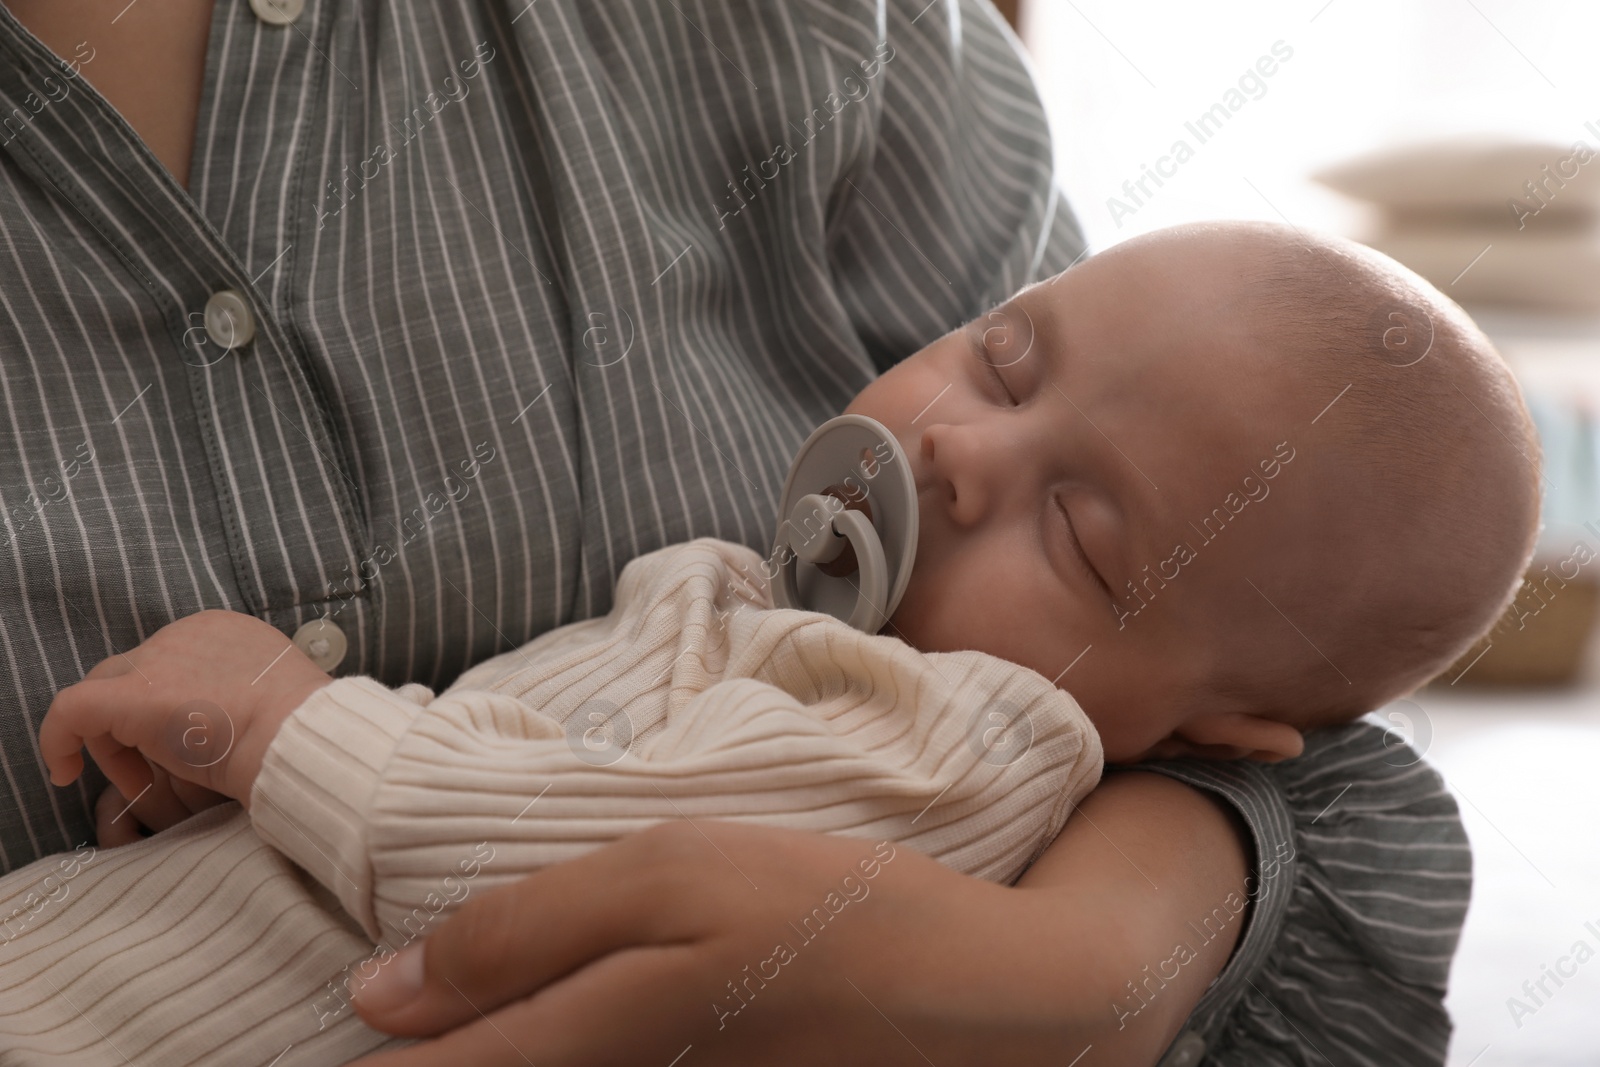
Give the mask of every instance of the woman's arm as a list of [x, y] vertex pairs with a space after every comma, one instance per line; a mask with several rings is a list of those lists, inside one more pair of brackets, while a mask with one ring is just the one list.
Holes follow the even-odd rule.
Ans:
[[1085, 1036], [1094, 1040], [1094, 1058], [1085, 1057], [1084, 1064], [1153, 1064], [1162, 1056], [1205, 991], [1227, 963], [1248, 920], [1246, 880], [1253, 858], [1247, 829], [1235, 810], [1212, 795], [1171, 779], [1143, 772], [1110, 775], [1084, 803], [1049, 849], [1019, 880], [1017, 888], [1038, 895], [1040, 908], [1049, 914], [1051, 942], [1063, 936], [1058, 927], [1065, 924], [1099, 924], [1097, 954], [1083, 958], [1080, 967], [1097, 968], [1094, 989], [1104, 991], [1102, 1002], [1082, 1004], [1092, 1024]]
[[[842, 910], [812, 941], [801, 940], [797, 927], [874, 849], [867, 841], [714, 822], [670, 822], [467, 902], [456, 915], [362, 988], [357, 1004], [367, 1022], [396, 1034], [446, 1036], [403, 1051], [360, 1061], [367, 1067], [449, 1062], [463, 1064], [670, 1062], [691, 1045], [695, 1064], [994, 1064], [1097, 1064], [1154, 1064], [1230, 952], [1243, 920], [1225, 925], [1207, 948], [1156, 989], [1136, 1016], [1114, 1007], [1173, 954], [1173, 945], [1231, 894], [1243, 897], [1248, 860], [1244, 838], [1221, 806], [1190, 786], [1146, 774], [1118, 775], [1091, 795], [1061, 835], [1014, 889], [968, 878], [901, 846], [870, 881], [870, 893]], [[419, 964], [420, 993], [405, 999], [407, 965]], [[787, 960], [774, 949], [781, 942], [798, 944]]]

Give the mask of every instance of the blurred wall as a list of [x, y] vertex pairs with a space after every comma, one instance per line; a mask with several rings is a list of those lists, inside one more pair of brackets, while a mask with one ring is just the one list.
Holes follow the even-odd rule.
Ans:
[[[1348, 202], [1308, 181], [1309, 170], [1394, 142], [1473, 131], [1570, 144], [1579, 138], [1600, 147], [1585, 123], [1600, 125], [1600, 63], [1595, 63], [1594, 42], [1600, 39], [1600, 3], [1588, 0], [1231, 0], [1226, 4], [1195, 4], [1190, 0], [1071, 0], [1027, 0], [1021, 26], [1052, 121], [1061, 183], [1097, 249], [1154, 228], [1199, 218], [1242, 217], [1276, 220], [1347, 233], [1362, 222]], [[1180, 138], [1196, 150], [1152, 196], [1135, 203], [1123, 187], [1160, 163]], [[1245, 104], [1203, 145], [1187, 128], [1241, 85]], [[1250, 76], [1264, 56], [1271, 76]], [[1112, 198], [1136, 209], [1124, 215]]]

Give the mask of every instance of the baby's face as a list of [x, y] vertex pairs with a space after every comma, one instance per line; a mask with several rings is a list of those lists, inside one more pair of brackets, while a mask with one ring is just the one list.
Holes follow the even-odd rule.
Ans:
[[[886, 629], [924, 651], [981, 650], [1028, 667], [1072, 693], [1097, 725], [1108, 760], [1125, 761], [1173, 752], [1173, 737], [1200, 751], [1209, 743], [1204, 730], [1190, 730], [1199, 686], [1218, 662], [1273, 654], [1284, 646], [1260, 633], [1287, 629], [1247, 579], [1251, 564], [1311, 513], [1292, 461], [1295, 433], [1316, 414], [1314, 403], [1263, 371], [1257, 348], [1240, 327], [1216, 257], [1190, 245], [1170, 254], [1151, 241], [1127, 252], [1117, 247], [1027, 291], [904, 360], [867, 387], [846, 410], [878, 419], [897, 436], [911, 462], [920, 499], [920, 537], [914, 571], [904, 598]], [[1232, 521], [1211, 541], [1200, 524], [1219, 507]]]

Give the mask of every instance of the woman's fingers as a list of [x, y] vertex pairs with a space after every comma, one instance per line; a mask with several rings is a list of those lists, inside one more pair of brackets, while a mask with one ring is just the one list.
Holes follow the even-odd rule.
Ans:
[[[947, 945], [953, 927], [1009, 910], [1008, 890], [971, 879], [909, 849], [886, 854], [863, 840], [712, 820], [667, 822], [478, 897], [354, 990], [358, 1012], [371, 1026], [403, 1036], [423, 1036], [457, 1025], [461, 1030], [404, 1051], [360, 1061], [361, 1067], [411, 1067], [439, 1063], [546, 1063], [585, 1067], [615, 1064], [692, 1062], [705, 1067], [795, 1067], [819, 1063], [873, 1065], [922, 1062], [906, 1033], [973, 1039], [955, 1008], [986, 997], [990, 1020], [1011, 1017], [994, 980], [991, 936], [969, 928]], [[988, 1063], [986, 1032], [958, 1063]], [[848, 934], [817, 937], [849, 905]], [[1026, 1041], [1049, 1031], [1022, 1010]]]
[[431, 1067], [443, 1063], [469, 1064], [473, 1067], [525, 1067], [529, 1063], [558, 1063], [566, 1067], [619, 1063], [671, 1063], [696, 1041], [714, 1020], [707, 1008], [709, 993], [684, 980], [693, 973], [687, 946], [674, 945], [617, 952], [544, 990], [531, 999], [516, 1001], [497, 1010], [470, 1003], [465, 994], [455, 994], [472, 1021], [443, 1036], [403, 1050], [358, 1060], [350, 1067]]
[[560, 977], [623, 948], [658, 945], [683, 939], [684, 901], [672, 909], [675, 928], [662, 921], [663, 877], [671, 874], [674, 852], [683, 852], [682, 835], [696, 832], [684, 824], [666, 823], [469, 900], [422, 943], [409, 946], [354, 992], [356, 1008], [368, 1023], [386, 1031], [410, 1036], [436, 1033], [536, 991]]
[[[133, 812], [140, 825], [154, 832], [159, 832], [184, 821], [207, 805], [191, 806], [179, 787], [190, 786], [157, 765], [148, 765], [153, 778], [151, 787], [134, 801]], [[209, 792], [200, 788], [199, 793], [205, 794]]]

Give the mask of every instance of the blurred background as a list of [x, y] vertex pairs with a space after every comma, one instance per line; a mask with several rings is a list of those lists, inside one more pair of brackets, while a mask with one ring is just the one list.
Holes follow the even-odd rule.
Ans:
[[[1148, 230], [1206, 218], [1263, 218], [1355, 237], [1396, 256], [1467, 307], [1513, 365], [1536, 416], [1546, 454], [1545, 533], [1514, 613], [1432, 687], [1377, 714], [1424, 751], [1457, 796], [1475, 853], [1475, 889], [1447, 1001], [1456, 1022], [1452, 1067], [1600, 1065], [1600, 652], [1595, 619], [1600, 587], [1600, 122], [1600, 3], [1538, 0], [1237, 0], [1213, 4], [1157, 0], [1023, 0], [1000, 5], [1019, 26], [1050, 114], [1062, 186], [1096, 251]], [[1553, 982], [1546, 971], [1576, 972]]]

